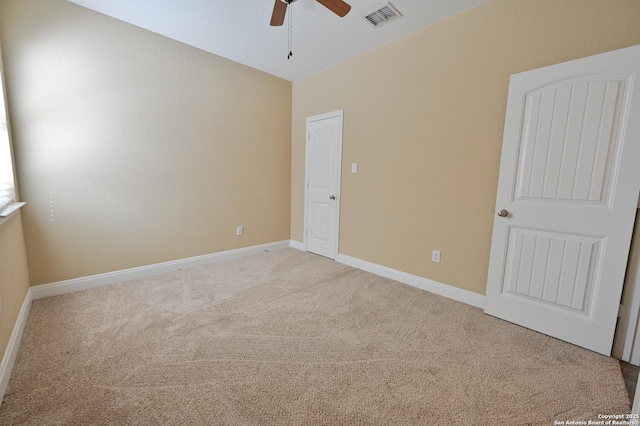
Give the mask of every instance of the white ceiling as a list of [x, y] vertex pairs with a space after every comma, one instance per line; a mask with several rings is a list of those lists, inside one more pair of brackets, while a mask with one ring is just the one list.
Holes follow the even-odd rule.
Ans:
[[[291, 81], [295, 81], [459, 13], [477, 6], [490, 0], [391, 0], [392, 5], [403, 14], [401, 18], [378, 27], [372, 26], [362, 17], [388, 3], [384, 0], [345, 0], [353, 7], [348, 15], [342, 19], [314, 0], [299, 0], [289, 6], [284, 26], [272, 28], [269, 24], [275, 0], [67, 0], [74, 3], [198, 48]], [[293, 11], [292, 21], [293, 57], [288, 60], [288, 25], [290, 12]]]

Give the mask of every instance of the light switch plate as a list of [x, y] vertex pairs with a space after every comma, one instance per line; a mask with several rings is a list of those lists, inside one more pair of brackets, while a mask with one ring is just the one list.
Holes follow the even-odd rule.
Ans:
[[351, 171], [353, 174], [357, 173], [357, 163], [352, 163], [351, 167]]

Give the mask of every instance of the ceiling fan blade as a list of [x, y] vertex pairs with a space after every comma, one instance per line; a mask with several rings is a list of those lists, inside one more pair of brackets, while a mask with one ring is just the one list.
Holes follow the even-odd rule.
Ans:
[[341, 0], [316, 0], [321, 4], [336, 14], [341, 17], [344, 17], [351, 9], [350, 5]]
[[288, 4], [280, 0], [275, 0], [273, 11], [270, 23], [271, 26], [279, 26], [283, 25], [285, 17]]

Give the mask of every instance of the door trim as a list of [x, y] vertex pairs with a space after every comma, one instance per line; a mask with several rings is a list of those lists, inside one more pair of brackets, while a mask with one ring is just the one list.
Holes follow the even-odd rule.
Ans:
[[304, 192], [304, 218], [303, 241], [303, 248], [306, 253], [307, 251], [308, 214], [309, 214], [308, 202], [310, 154], [309, 146], [310, 140], [310, 126], [312, 122], [319, 121], [331, 118], [339, 118], [339, 129], [338, 154], [339, 172], [337, 177], [336, 200], [337, 216], [336, 214], [335, 241], [336, 241], [333, 259], [337, 259], [339, 251], [339, 240], [341, 193], [342, 159], [343, 135], [344, 110], [340, 109], [335, 111], [308, 117], [306, 118], [305, 139], [305, 169]]
[[639, 197], [636, 213], [636, 219], [632, 241], [623, 290], [623, 295], [621, 303], [621, 310], [622, 316], [619, 315], [614, 341], [612, 356], [616, 358], [630, 363], [637, 366], [640, 365], [640, 210], [640, 199]]

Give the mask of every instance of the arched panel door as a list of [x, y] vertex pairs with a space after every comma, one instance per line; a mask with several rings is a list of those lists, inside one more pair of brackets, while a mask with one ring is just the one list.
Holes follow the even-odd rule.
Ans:
[[609, 356], [611, 350], [640, 186], [640, 45], [514, 75], [510, 81], [487, 291], [487, 313]]

